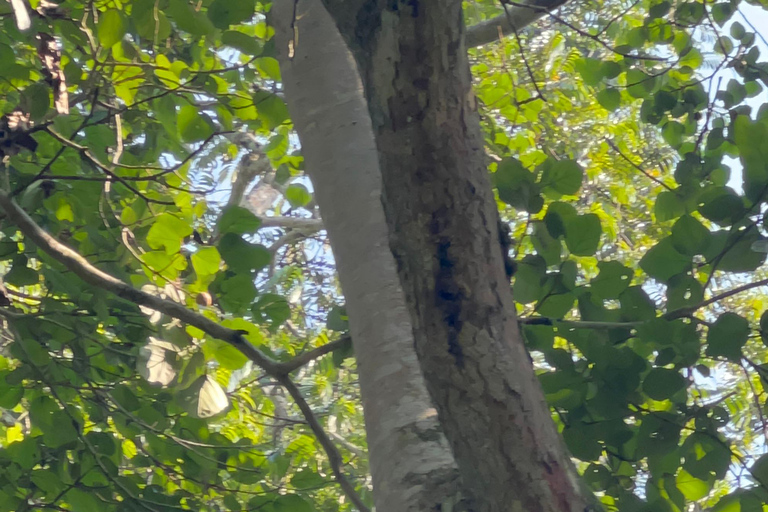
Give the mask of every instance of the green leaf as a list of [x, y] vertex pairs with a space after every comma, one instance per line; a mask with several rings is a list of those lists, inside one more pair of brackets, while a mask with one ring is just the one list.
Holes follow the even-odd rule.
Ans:
[[78, 440], [78, 432], [72, 418], [64, 410], [54, 411], [50, 418], [51, 425], [46, 425], [46, 429], [41, 427], [44, 433], [44, 439], [47, 446], [51, 448], [57, 448]]
[[39, 83], [29, 85], [22, 93], [21, 100], [22, 108], [29, 113], [32, 120], [35, 121], [40, 120], [47, 112], [51, 104], [49, 88], [44, 85]]
[[689, 215], [682, 215], [672, 228], [671, 236], [671, 240], [675, 249], [682, 254], [688, 256], [692, 256], [704, 253], [710, 243], [711, 237], [710, 231], [697, 220]]
[[11, 385], [6, 382], [4, 377], [0, 382], [0, 408], [7, 409], [12, 409], [19, 403], [24, 393], [24, 388], [20, 385]]
[[208, 9], [208, 16], [215, 27], [222, 29], [227, 29], [231, 25], [240, 23], [249, 20], [255, 14], [256, 0], [239, 0], [235, 1], [227, 0], [214, 0]]
[[674, 148], [678, 148], [682, 145], [685, 134], [685, 125], [675, 121], [670, 121], [665, 124], [662, 129], [662, 136], [667, 143]]
[[626, 78], [627, 92], [632, 96], [636, 98], [644, 98], [649, 97], [650, 93], [656, 88], [656, 78], [638, 69], [630, 69], [626, 74]]
[[275, 329], [291, 317], [291, 309], [290, 305], [284, 297], [276, 294], [267, 293], [260, 296], [258, 301], [253, 306], [251, 310], [255, 320], [260, 320], [264, 322], [268, 320], [271, 322], [271, 328]]
[[249, 359], [244, 354], [230, 344], [219, 340], [209, 339], [205, 341], [204, 351], [209, 358], [214, 359], [224, 368], [231, 370], [236, 370], [242, 368]]
[[250, 273], [238, 274], [225, 279], [216, 287], [217, 296], [222, 306], [226, 311], [233, 312], [241, 311], [250, 306], [257, 294], [257, 291]]
[[643, 390], [651, 399], [660, 401], [668, 399], [686, 388], [686, 380], [678, 371], [664, 368], [654, 368], [648, 373], [643, 382]]
[[287, 107], [284, 101], [277, 95], [264, 91], [260, 91], [254, 94], [254, 104], [257, 109], [259, 119], [264, 123], [266, 128], [272, 130], [284, 123], [289, 119], [289, 115]]
[[280, 496], [272, 503], [271, 508], [264, 510], [268, 510], [271, 512], [313, 512], [315, 509], [307, 501], [297, 494], [288, 494], [286, 495]]
[[192, 264], [198, 277], [213, 275], [219, 271], [221, 260], [218, 250], [214, 247], [201, 247], [196, 252], [191, 255]]
[[185, 105], [179, 111], [177, 119], [179, 132], [182, 138], [186, 142], [195, 142], [203, 140], [210, 136], [213, 132], [213, 127], [206, 115], [200, 113], [198, 109], [190, 105]]
[[96, 497], [93, 493], [84, 491], [77, 489], [72, 489], [66, 494], [66, 498], [74, 510], [81, 512], [103, 512], [103, 505]]
[[599, 459], [603, 452], [603, 448], [599, 441], [595, 436], [594, 429], [587, 426], [576, 425], [565, 428], [563, 432], [563, 437], [572, 455], [584, 461], [593, 461]]
[[738, 362], [741, 358], [741, 349], [745, 345], [749, 335], [750, 330], [748, 321], [735, 313], [728, 312], [721, 315], [709, 329], [707, 336], [707, 347], [706, 352], [708, 356], [715, 357], [725, 357], [734, 362]]
[[158, 10], [158, 12], [146, 12], [143, 17], [143, 19], [139, 19], [137, 23], [135, 23], [139, 35], [147, 39], [154, 39], [156, 36], [158, 40], [165, 40], [171, 35], [171, 25], [166, 15], [162, 10]]
[[621, 308], [620, 307], [621, 319], [624, 321], [636, 321], [649, 320], [655, 318], [656, 314], [655, 306], [641, 286], [633, 286], [622, 292], [619, 297]]
[[761, 314], [759, 323], [761, 339], [763, 340], [764, 344], [768, 345], [768, 309]]
[[662, 191], [657, 197], [654, 212], [657, 222], [664, 222], [675, 219], [685, 214], [685, 205], [678, 195], [670, 191]]
[[259, 57], [255, 63], [257, 68], [264, 77], [270, 79], [277, 81], [281, 80], [280, 64], [274, 57]]
[[201, 13], [194, 10], [187, 0], [170, 0], [168, 7], [166, 11], [173, 21], [180, 29], [197, 36], [203, 36], [212, 32], [214, 28], [208, 18]]
[[575, 64], [576, 70], [580, 73], [585, 84], [592, 86], [597, 85], [604, 77], [602, 63], [600, 60], [591, 58], [584, 58], [577, 60]]
[[742, 198], [730, 187], [713, 187], [703, 192], [699, 198], [699, 212], [706, 218], [721, 225], [731, 225], [743, 216], [745, 209]]
[[329, 311], [326, 323], [327, 328], [334, 331], [343, 332], [349, 330], [349, 325], [348, 323], [349, 319], [345, 308], [343, 307], [335, 306]]
[[97, 33], [99, 40], [103, 47], [110, 48], [115, 44], [123, 39], [126, 32], [127, 26], [126, 22], [121, 11], [114, 9], [110, 9], [101, 14], [97, 29]]
[[620, 106], [621, 102], [621, 95], [619, 91], [615, 88], [607, 87], [596, 94], [596, 99], [600, 105], [604, 108], [609, 111], [614, 111]]
[[305, 186], [300, 184], [293, 184], [286, 188], [285, 196], [294, 208], [306, 206], [311, 200], [313, 198]]
[[752, 229], [746, 234], [738, 232], [728, 237], [725, 245], [719, 254], [719, 258], [715, 261], [717, 270], [732, 272], [748, 272], [756, 270], [765, 262], [767, 253], [753, 250], [753, 245], [763, 240], [757, 230]]
[[567, 222], [576, 217], [577, 213], [576, 209], [570, 204], [562, 202], [553, 202], [548, 207], [547, 212], [544, 218], [544, 222], [551, 236], [558, 239], [566, 234], [566, 226]]
[[537, 304], [536, 308], [538, 313], [543, 316], [553, 318], [563, 318], [572, 308], [575, 302], [575, 296], [571, 293], [560, 293], [558, 294], [550, 294], [545, 297]]
[[56, 473], [45, 469], [39, 469], [34, 471], [31, 477], [32, 482], [40, 489], [44, 491], [47, 495], [56, 496], [62, 491], [66, 489], [66, 485], [57, 477]]
[[557, 264], [561, 261], [562, 245], [560, 240], [552, 237], [543, 222], [532, 222], [533, 228], [532, 242], [537, 254], [543, 257], [547, 265], [553, 265]]
[[755, 478], [758, 482], [768, 482], [768, 454], [764, 454], [757, 459], [754, 463], [750, 469], [750, 472]]
[[616, 261], [598, 262], [599, 274], [590, 281], [590, 288], [595, 295], [603, 299], [616, 299], [630, 284], [633, 274], [631, 270], [620, 263]]
[[663, 239], [648, 251], [639, 262], [640, 268], [651, 277], [665, 283], [673, 276], [683, 272], [691, 267], [691, 259], [679, 253], [675, 248], [672, 241], [669, 237]]
[[680, 56], [681, 58], [678, 64], [682, 67], [686, 66], [693, 69], [698, 69], [701, 65], [703, 61], [703, 57], [701, 53], [698, 49], [691, 47], [689, 51], [685, 52], [685, 54]]
[[572, 195], [577, 193], [581, 187], [583, 175], [583, 171], [580, 165], [576, 162], [572, 160], [558, 160], [548, 159], [545, 163], [540, 183], [545, 188], [550, 188], [563, 195]]
[[15, 65], [16, 56], [12, 47], [6, 44], [0, 44], [0, 66], [3, 66], [3, 68], [9, 67]]
[[262, 46], [256, 38], [241, 32], [229, 30], [223, 33], [221, 37], [222, 43], [238, 50], [246, 54], [254, 56], [261, 54], [262, 50]]
[[221, 256], [231, 270], [237, 273], [244, 273], [263, 268], [268, 265], [271, 260], [271, 254], [264, 246], [252, 244], [244, 240], [238, 235], [234, 233], [227, 233], [222, 238], [218, 246]]
[[497, 170], [493, 175], [500, 199], [504, 202], [517, 209], [527, 211], [531, 211], [536, 199], [539, 195], [538, 185], [534, 183], [534, 175], [529, 171], [517, 160], [513, 158], [508, 158], [499, 164]]
[[596, 214], [585, 214], [569, 219], [566, 223], [566, 230], [565, 243], [571, 253], [578, 256], [590, 256], [594, 255], [598, 248], [602, 230], [599, 218]]
[[541, 258], [536, 258], [526, 257], [518, 265], [517, 271], [514, 276], [513, 295], [516, 301], [522, 304], [530, 303], [542, 298], [545, 292], [543, 287], [546, 277], [546, 265]]
[[15, 286], [28, 286], [38, 284], [40, 281], [40, 276], [38, 272], [27, 266], [27, 258], [22, 256], [15, 259], [11, 269], [4, 277], [4, 281]]
[[726, 36], [722, 35], [718, 37], [718, 38], [715, 44], [715, 51], [724, 55], [729, 55], [733, 50], [733, 43], [731, 39]]
[[239, 206], [231, 205], [226, 208], [219, 219], [218, 225], [220, 233], [234, 233], [239, 235], [255, 233], [261, 225], [261, 220], [257, 217], [249, 210]]
[[141, 404], [133, 390], [126, 385], [119, 385], [114, 388], [111, 394], [113, 399], [125, 410], [131, 412], [138, 410], [140, 408]]
[[732, 453], [727, 443], [708, 433], [694, 432], [686, 439], [683, 445], [683, 455], [685, 462], [683, 466], [686, 471], [697, 478], [709, 480], [712, 475], [718, 478], [723, 478], [731, 464]]
[[712, 14], [713, 18], [717, 24], [722, 28], [731, 17], [735, 10], [733, 6], [730, 3], [724, 2], [722, 3], [718, 3], [713, 5], [711, 9]]
[[181, 243], [184, 238], [192, 234], [193, 230], [190, 224], [169, 213], [164, 213], [158, 216], [147, 234], [147, 242], [151, 248], [156, 249], [164, 248], [166, 253], [170, 255], [178, 253], [181, 247]]
[[704, 287], [698, 280], [688, 275], [678, 274], [670, 279], [668, 283], [667, 294], [667, 310], [670, 311], [698, 305], [704, 298]]
[[681, 470], [676, 477], [676, 486], [688, 501], [697, 501], [705, 497], [709, 493], [711, 486], [706, 482], [694, 477], [684, 470]]
[[734, 39], [740, 40], [746, 35], [746, 31], [744, 27], [741, 23], [737, 22], [732, 22], [730, 29], [730, 33], [731, 37], [736, 38]]
[[762, 190], [768, 180], [768, 150], [762, 142], [768, 138], [768, 121], [754, 121], [745, 115], [738, 115], [732, 124], [731, 129], [735, 143], [739, 151], [740, 158], [744, 168], [745, 183], [757, 183], [758, 190]]

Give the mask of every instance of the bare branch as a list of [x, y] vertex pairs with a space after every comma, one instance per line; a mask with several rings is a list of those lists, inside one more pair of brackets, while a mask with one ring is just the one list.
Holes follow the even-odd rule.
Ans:
[[519, 5], [504, 5], [506, 12], [494, 18], [479, 23], [468, 28], [466, 34], [466, 47], [471, 48], [484, 45], [499, 40], [499, 35], [506, 36], [515, 33], [545, 16], [548, 12], [565, 4], [568, 0], [535, 0], [530, 3], [530, 7]]
[[329, 435], [330, 437], [335, 440], [342, 445], [353, 454], [359, 457], [363, 457], [365, 454], [364, 450], [357, 446], [352, 443], [342, 436], [336, 432], [330, 430]]
[[324, 229], [323, 223], [322, 219], [293, 217], [277, 216], [279, 217], [261, 217], [261, 227], [270, 227], [305, 230], [313, 230], [318, 231]]

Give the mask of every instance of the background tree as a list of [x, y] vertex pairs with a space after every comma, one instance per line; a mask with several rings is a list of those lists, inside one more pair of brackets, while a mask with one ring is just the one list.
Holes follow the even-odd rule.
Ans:
[[[178, 510], [363, 509], [372, 503], [354, 360], [343, 357], [347, 332], [346, 316], [333, 276], [333, 264], [321, 228], [326, 224], [336, 251], [340, 243], [320, 200], [322, 170], [310, 170], [315, 187], [310, 187], [283, 100], [282, 79], [266, 2], [139, 2], [122, 3], [32, 2], [29, 32], [19, 33], [10, 5], [2, 12], [4, 200], [5, 334], [0, 385], [3, 425], [0, 510], [53, 509]], [[470, 54], [496, 196], [518, 239], [514, 289], [527, 342], [556, 421], [587, 482], [610, 509], [683, 510], [695, 504], [723, 509], [759, 510], [765, 501], [761, 433], [764, 351], [759, 338], [762, 284], [761, 163], [765, 65], [759, 58], [760, 34], [741, 17], [739, 4], [655, 4], [566, 6], [527, 31], [514, 21], [544, 16], [516, 5], [470, 4], [464, 10], [469, 23], [501, 33]], [[745, 192], [727, 189], [722, 156], [740, 157]], [[439, 439], [431, 437], [434, 459], [451, 468]], [[577, 201], [573, 160], [585, 169]], [[38, 230], [38, 226], [78, 251], [70, 254]], [[413, 435], [402, 459], [420, 456]], [[424, 482], [438, 482], [434, 467], [424, 465]], [[408, 358], [391, 352], [387, 361], [399, 364]], [[131, 286], [95, 272], [94, 265]]]

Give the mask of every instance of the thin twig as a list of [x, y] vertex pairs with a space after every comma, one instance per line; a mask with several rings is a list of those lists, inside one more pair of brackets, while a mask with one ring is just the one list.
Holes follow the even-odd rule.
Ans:
[[634, 162], [617, 147], [610, 139], [606, 139], [607, 144], [631, 165], [651, 180], [671, 192], [675, 192], [675, 190], [661, 180], [652, 175], [644, 169], [639, 165]]
[[360, 498], [351, 482], [345, 476], [341, 468], [343, 460], [338, 449], [327, 434], [309, 405], [295, 384], [289, 377], [284, 375], [277, 379], [280, 384], [286, 389], [302, 412], [310, 427], [327, 454], [332, 471], [336, 479], [343, 490], [360, 512], [370, 512], [370, 510]]

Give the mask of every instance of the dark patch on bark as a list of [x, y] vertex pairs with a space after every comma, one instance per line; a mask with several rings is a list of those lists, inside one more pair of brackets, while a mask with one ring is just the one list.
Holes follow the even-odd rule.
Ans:
[[437, 244], [436, 258], [438, 266], [435, 278], [435, 284], [436, 304], [442, 313], [447, 331], [448, 352], [454, 357], [456, 365], [460, 368], [464, 368], [464, 360], [463, 351], [459, 341], [459, 336], [463, 323], [461, 317], [463, 298], [463, 294], [455, 279], [454, 272], [454, 263], [450, 255], [451, 244], [449, 238], [442, 238]]
[[[368, 1], [363, 3], [362, 7], [359, 9], [355, 18], [354, 35], [359, 47], [358, 53], [362, 55], [368, 55], [372, 54], [371, 45], [375, 39], [381, 25], [381, 9], [377, 1]], [[397, 6], [398, 0], [390, 1], [388, 8], [393, 11], [397, 11]], [[354, 45], [351, 45], [351, 50], [355, 51]], [[340, 31], [344, 36], [344, 30]]]
[[431, 442], [440, 442], [443, 438], [443, 433], [441, 428], [438, 423], [428, 428], [425, 428], [421, 425], [417, 423], [413, 423], [405, 426], [400, 429], [401, 431], [413, 436], [414, 436], [422, 441], [433, 443]]
[[409, 7], [411, 7], [411, 15], [414, 19], [419, 17], [419, 0], [409, 0], [406, 2]]
[[517, 268], [517, 264], [509, 253], [512, 247], [513, 243], [511, 236], [511, 228], [499, 218], [497, 218], [497, 223], [499, 243], [501, 248], [505, 271], [508, 279], [512, 278], [516, 272]]
[[428, 78], [424, 77], [425, 78], [419, 78], [415, 80], [414, 80], [413, 84], [415, 88], [426, 91], [428, 89], [430, 82]]

